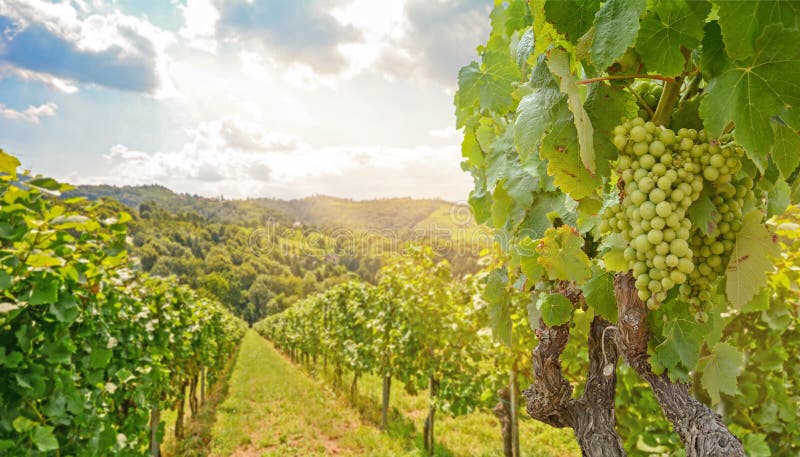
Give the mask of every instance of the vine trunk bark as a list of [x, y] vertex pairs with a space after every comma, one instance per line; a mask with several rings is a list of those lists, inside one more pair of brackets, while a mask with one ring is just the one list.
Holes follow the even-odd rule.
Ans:
[[684, 444], [687, 457], [745, 457], [741, 441], [728, 430], [721, 417], [691, 395], [689, 384], [672, 382], [665, 373], [657, 376], [652, 370], [647, 353], [647, 345], [650, 336], [646, 318], [647, 313], [645, 304], [638, 298], [633, 276], [629, 273], [615, 276], [615, 293], [618, 305], [618, 344], [624, 358], [637, 374], [649, 383], [663, 412]]
[[616, 377], [615, 368], [619, 356], [613, 344], [605, 344], [605, 357], [603, 351], [603, 340], [606, 336], [604, 330], [611, 325], [597, 315], [591, 323], [588, 340], [589, 362], [589, 372], [584, 394], [580, 398], [572, 399], [573, 388], [563, 375], [560, 357], [569, 339], [569, 325], [549, 327], [540, 319], [537, 335], [539, 342], [532, 355], [534, 378], [533, 384], [523, 392], [527, 405], [527, 413], [535, 419], [555, 427], [571, 427], [584, 457], [626, 457], [621, 438], [615, 430], [616, 422], [614, 408]]

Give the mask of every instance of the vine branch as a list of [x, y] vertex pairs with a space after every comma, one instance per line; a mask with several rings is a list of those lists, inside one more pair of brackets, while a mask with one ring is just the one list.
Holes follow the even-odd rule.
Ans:
[[582, 80], [577, 81], [576, 84], [586, 84], [603, 81], [610, 80], [637, 79], [650, 79], [659, 80], [667, 82], [674, 82], [677, 80], [675, 78], [658, 75], [646, 74], [635, 74], [633, 75], [615, 75], [600, 77], [593, 78]]

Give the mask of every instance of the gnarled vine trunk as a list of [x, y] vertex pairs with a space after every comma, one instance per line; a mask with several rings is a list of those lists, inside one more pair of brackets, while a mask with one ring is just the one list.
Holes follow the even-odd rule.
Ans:
[[532, 355], [534, 383], [522, 393], [526, 400], [528, 414], [535, 419], [555, 427], [569, 427], [573, 430], [584, 457], [621, 457], [626, 455], [622, 445], [622, 441], [615, 429], [616, 423], [614, 409], [616, 375], [614, 369], [605, 377], [603, 368], [608, 364], [616, 366], [618, 355], [614, 344], [606, 344], [604, 358], [602, 340], [611, 335], [604, 335], [604, 331], [610, 324], [598, 316], [592, 321], [588, 340], [590, 367], [584, 395], [577, 399], [572, 398], [573, 388], [563, 376], [560, 357], [569, 339], [569, 325], [550, 327], [540, 320], [537, 335], [539, 342]]
[[687, 457], [745, 457], [742, 443], [726, 427], [721, 417], [691, 395], [689, 384], [671, 382], [666, 373], [659, 375], [654, 374], [648, 359], [647, 348], [649, 333], [646, 318], [646, 305], [638, 298], [632, 274], [617, 274], [615, 281], [615, 293], [618, 305], [618, 340], [620, 349], [624, 358], [637, 374], [649, 383], [662, 410], [684, 443]]

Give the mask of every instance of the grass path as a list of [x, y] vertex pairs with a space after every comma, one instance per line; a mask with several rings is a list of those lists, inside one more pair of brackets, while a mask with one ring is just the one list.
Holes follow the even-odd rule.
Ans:
[[212, 456], [235, 456], [239, 457], [357, 455], [388, 456], [404, 455], [408, 452], [402, 445], [369, 425], [362, 423], [357, 412], [348, 406], [345, 401], [326, 389], [284, 358], [271, 347], [269, 343], [250, 330], [245, 337], [229, 385], [228, 397], [217, 409], [217, 419], [212, 431]]
[[[318, 372], [314, 378], [274, 349], [271, 344], [251, 330], [245, 336], [230, 378], [227, 397], [216, 409], [216, 418], [211, 432], [210, 455], [216, 457], [328, 456], [422, 457], [426, 455], [422, 449], [421, 422], [427, 400], [422, 396], [409, 396], [397, 385], [392, 391], [393, 419], [387, 432], [382, 432], [376, 427], [380, 381], [373, 377], [364, 377], [360, 383], [360, 395], [354, 405], [346, 396], [331, 389], [330, 373]], [[437, 457], [502, 457], [499, 428], [495, 419], [488, 413], [475, 413], [453, 419], [440, 414], [437, 429]], [[570, 457], [579, 455], [570, 433], [525, 420], [521, 425], [523, 455], [531, 457]]]

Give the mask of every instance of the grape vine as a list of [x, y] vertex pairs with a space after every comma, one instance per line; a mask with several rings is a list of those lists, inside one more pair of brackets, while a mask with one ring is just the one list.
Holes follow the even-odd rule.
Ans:
[[[495, 333], [502, 340], [510, 325], [508, 316], [526, 311], [539, 339], [533, 352], [534, 382], [524, 393], [530, 416], [558, 427], [571, 427], [585, 455], [622, 455], [643, 443], [664, 453], [681, 452], [671, 447], [680, 438], [689, 456], [795, 455], [798, 450], [791, 426], [798, 414], [787, 414], [785, 423], [739, 412], [772, 395], [785, 411], [797, 411], [796, 388], [776, 380], [771, 394], [755, 385], [746, 370], [772, 350], [762, 346], [766, 340], [788, 349], [799, 309], [779, 302], [769, 281], [780, 253], [778, 239], [767, 221], [800, 200], [800, 123], [795, 109], [800, 101], [800, 49], [789, 44], [800, 40], [799, 10], [794, 4], [766, 2], [609, 0], [601, 1], [514, 0], [494, 3], [489, 41], [478, 49], [479, 59], [462, 68], [455, 100], [457, 128], [463, 128], [462, 168], [473, 175], [474, 188], [468, 197], [476, 219], [494, 229], [498, 246], [506, 255], [497, 270], [507, 285], [489, 302]], [[621, 389], [593, 383], [592, 394], [604, 393], [585, 402], [590, 391], [573, 394], [564, 376], [573, 364], [581, 365], [587, 384], [618, 370], [615, 359], [597, 359], [597, 345], [615, 346], [626, 363]], [[577, 334], [569, 330], [584, 313], [592, 314], [604, 336], [584, 341], [589, 363], [570, 361], [576, 354], [565, 350]], [[638, 403], [640, 410], [664, 414], [678, 437], [645, 428], [664, 419], [631, 420], [621, 411]], [[722, 420], [710, 408], [721, 404]], [[769, 439], [759, 423], [769, 424]], [[645, 402], [642, 388], [653, 393]]]
[[161, 441], [158, 412], [183, 399], [187, 386], [196, 386], [199, 378], [206, 374], [212, 383], [244, 333], [243, 323], [217, 303], [197, 296], [193, 291], [169, 278], [145, 277], [129, 267], [126, 248], [126, 223], [131, 217], [124, 213], [110, 217], [103, 204], [91, 204], [81, 199], [58, 199], [58, 195], [70, 187], [47, 178], [16, 175], [17, 159], [0, 150], [0, 226], [4, 227], [1, 239], [0, 284], [3, 296], [0, 312], [0, 451], [4, 455], [145, 455]]

